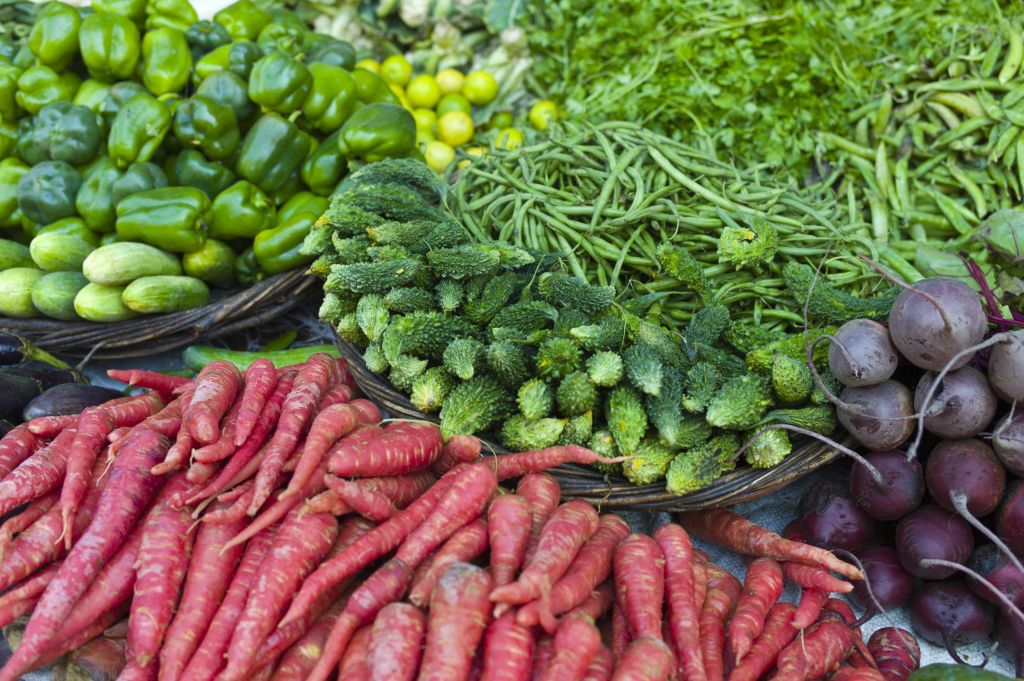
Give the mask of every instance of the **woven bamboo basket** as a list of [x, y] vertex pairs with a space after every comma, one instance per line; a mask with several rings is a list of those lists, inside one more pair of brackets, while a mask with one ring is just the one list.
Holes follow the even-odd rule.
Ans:
[[304, 268], [270, 277], [246, 289], [223, 292], [212, 302], [202, 307], [176, 313], [148, 316], [116, 323], [100, 323], [0, 317], [0, 330], [23, 336], [52, 353], [74, 357], [91, 356], [98, 359], [113, 359], [146, 356], [184, 347], [200, 338], [209, 339], [248, 329], [275, 319], [319, 291], [316, 278], [305, 273]]
[[[841, 455], [838, 451], [811, 438], [794, 439], [793, 452], [778, 466], [764, 471], [743, 466], [722, 476], [709, 487], [684, 496], [669, 493], [662, 482], [639, 487], [620, 476], [606, 475], [588, 466], [564, 465], [550, 471], [559, 482], [564, 496], [583, 498], [606, 508], [658, 510], [672, 512], [691, 511], [736, 505], [762, 497], [782, 488], [837, 459]], [[386, 379], [368, 370], [357, 347], [338, 339], [337, 346], [363, 392], [394, 417], [438, 422], [437, 416], [418, 411], [405, 395], [396, 390]], [[505, 449], [485, 439], [483, 444], [497, 454], [507, 453]]]

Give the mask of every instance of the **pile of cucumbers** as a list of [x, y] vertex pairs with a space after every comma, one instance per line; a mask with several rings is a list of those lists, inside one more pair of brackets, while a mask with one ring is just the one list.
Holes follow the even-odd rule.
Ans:
[[24, 39], [0, 38], [0, 317], [116, 322], [147, 314], [178, 312], [208, 304], [212, 289], [231, 289], [306, 265], [310, 258], [299, 251], [307, 233], [348, 171], [350, 163], [416, 153], [416, 124], [388, 84], [369, 70], [357, 68], [355, 51], [349, 43], [312, 32], [294, 13], [264, 10], [249, 0], [240, 0], [201, 22], [187, 0], [95, 0], [90, 7], [75, 7], [55, 0], [42, 6]]

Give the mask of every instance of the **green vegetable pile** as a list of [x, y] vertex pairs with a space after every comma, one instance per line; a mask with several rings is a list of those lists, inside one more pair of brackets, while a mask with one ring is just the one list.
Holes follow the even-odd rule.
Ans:
[[304, 239], [351, 163], [414, 152], [417, 126], [381, 77], [355, 66], [355, 50], [348, 43], [313, 32], [290, 11], [262, 9], [249, 0], [241, 0], [217, 13], [212, 21], [200, 21], [187, 0], [95, 0], [92, 7], [79, 9], [58, 1], [42, 6], [23, 42], [0, 36], [0, 262], [0, 314], [15, 317], [47, 316], [62, 320], [117, 321], [146, 313], [174, 312], [207, 303], [210, 286], [228, 288], [305, 265], [310, 260], [299, 252]]
[[[318, 256], [311, 269], [325, 279], [321, 318], [335, 327], [342, 340], [361, 348], [367, 369], [385, 376], [423, 412], [439, 412], [443, 434], [492, 432], [508, 449], [529, 450], [561, 443], [584, 444], [606, 456], [633, 455], [622, 472], [637, 485], [665, 480], [669, 490], [682, 495], [706, 486], [732, 467], [737, 449], [763, 424], [783, 421], [829, 434], [834, 426], [832, 408], [815, 389], [804, 359], [806, 337], [731, 317], [729, 308], [710, 299], [676, 333], [658, 323], [661, 293], [624, 296], [610, 286], [591, 284], [563, 269], [563, 259], [530, 246], [474, 238], [444, 206], [445, 188], [425, 165], [410, 159], [394, 159], [366, 165], [347, 178], [305, 241], [305, 253]], [[654, 255], [680, 288], [707, 281], [701, 265], [677, 245], [663, 244]], [[777, 465], [793, 446], [783, 431], [771, 431], [746, 452], [746, 461], [759, 468]], [[824, 286], [825, 296], [814, 298], [825, 306], [842, 292]], [[814, 277], [813, 269], [795, 263], [794, 277]], [[824, 325], [811, 331], [810, 337], [835, 329]]]

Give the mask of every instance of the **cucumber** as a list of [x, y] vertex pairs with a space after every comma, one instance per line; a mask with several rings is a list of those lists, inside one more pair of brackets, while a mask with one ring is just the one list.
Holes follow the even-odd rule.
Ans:
[[176, 312], [200, 307], [207, 304], [210, 298], [209, 289], [205, 283], [193, 277], [183, 276], [162, 275], [138, 278], [127, 286], [122, 295], [122, 301], [129, 309], [143, 313], [161, 313]]
[[79, 272], [52, 272], [46, 274], [38, 279], [33, 286], [31, 294], [31, 299], [34, 306], [46, 316], [60, 320], [74, 320], [79, 318], [74, 306], [74, 301], [79, 291], [89, 283], [86, 277]]
[[30, 267], [16, 267], [0, 272], [0, 315], [17, 318], [28, 318], [40, 316], [32, 303], [32, 289], [37, 280], [45, 274], [42, 270]]
[[226, 243], [213, 239], [207, 239], [203, 247], [197, 251], [182, 255], [182, 265], [185, 274], [199, 279], [213, 286], [221, 288], [231, 288], [236, 282], [234, 271], [235, 257], [234, 251]]
[[74, 302], [74, 309], [80, 317], [89, 321], [100, 322], [114, 322], [127, 320], [138, 316], [138, 313], [126, 307], [121, 300], [125, 286], [110, 286], [93, 283], [88, 283], [76, 296]]
[[911, 673], [906, 681], [1003, 681], [1012, 677], [964, 665], [938, 663], [925, 666]]
[[29, 248], [26, 246], [17, 242], [6, 239], [0, 239], [0, 271], [18, 267], [36, 267], [31, 257]]
[[91, 253], [82, 264], [82, 271], [92, 283], [107, 285], [126, 285], [139, 278], [162, 275], [180, 275], [182, 271], [180, 261], [176, 256], [149, 245], [135, 242], [117, 242], [102, 246]]
[[341, 355], [335, 345], [317, 345], [311, 346], [269, 351], [263, 350], [253, 352], [228, 350], [223, 348], [210, 346], [190, 346], [183, 352], [183, 360], [188, 367], [198, 372], [207, 364], [219, 360], [227, 361], [240, 370], [244, 370], [256, 359], [265, 358], [270, 360], [278, 368], [286, 366], [304, 363], [312, 355], [316, 353], [324, 353], [336, 358]]
[[81, 271], [83, 262], [93, 250], [93, 246], [79, 236], [55, 232], [40, 234], [34, 237], [30, 245], [30, 251], [32, 258], [38, 267], [44, 270], [52, 272], [59, 271]]

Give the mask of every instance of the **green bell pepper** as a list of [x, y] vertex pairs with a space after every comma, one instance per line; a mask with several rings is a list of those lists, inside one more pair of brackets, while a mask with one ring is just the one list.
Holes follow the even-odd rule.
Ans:
[[138, 94], [149, 94], [141, 84], [134, 81], [123, 81], [111, 85], [108, 95], [101, 108], [100, 112], [109, 127], [120, 110], [131, 98]]
[[194, 61], [192, 78], [193, 83], [197, 85], [214, 73], [229, 69], [228, 68], [231, 45], [222, 45], [213, 49], [200, 57], [193, 56]]
[[280, 51], [291, 56], [299, 56], [302, 52], [302, 38], [306, 30], [304, 26], [300, 27], [287, 23], [272, 22], [262, 30], [256, 41], [260, 48], [267, 54], [276, 51]]
[[80, 217], [73, 216], [60, 219], [48, 225], [41, 227], [36, 230], [36, 235], [54, 233], [72, 235], [78, 237], [87, 243], [94, 247], [98, 246], [100, 241], [101, 235], [90, 229]]
[[176, 180], [179, 185], [199, 188], [209, 196], [215, 196], [232, 184], [236, 179], [234, 174], [228, 166], [208, 161], [199, 151], [189, 149], [179, 154], [176, 159], [174, 169]]
[[293, 173], [297, 171], [307, 156], [309, 149], [306, 140], [300, 136], [300, 132], [294, 123], [275, 113], [269, 113], [260, 117], [249, 131], [243, 142], [236, 165], [236, 170], [241, 177], [254, 183], [267, 193], [272, 192], [282, 187]]
[[40, 225], [46, 225], [62, 218], [74, 215], [76, 197], [82, 184], [82, 177], [74, 167], [64, 161], [45, 161], [34, 166], [19, 179], [17, 186], [18, 205], [24, 217], [30, 221]]
[[131, 78], [135, 73], [141, 54], [140, 34], [135, 24], [127, 17], [105, 12], [98, 12], [86, 18], [82, 25], [79, 36], [83, 61], [91, 76], [96, 79], [107, 82]]
[[111, 86], [109, 84], [93, 79], [88, 79], [81, 84], [74, 98], [72, 103], [76, 105], [85, 107], [97, 114], [102, 114], [108, 98], [109, 98]]
[[314, 62], [309, 65], [309, 70], [312, 76], [312, 85], [302, 107], [303, 115], [310, 124], [319, 131], [327, 133], [337, 130], [354, 111], [357, 103], [356, 83], [349, 73], [340, 67]]
[[15, 96], [18, 104], [31, 114], [37, 114], [45, 105], [58, 101], [71, 101], [75, 95], [80, 84], [80, 80], [73, 72], [66, 72], [58, 75], [55, 71], [45, 65], [38, 65], [29, 68], [22, 72], [18, 79], [18, 90]]
[[18, 138], [18, 127], [12, 122], [0, 122], [0, 160], [8, 158], [14, 154], [17, 146]]
[[199, 19], [189, 0], [149, 0], [146, 7], [146, 16], [145, 27], [147, 31], [163, 28], [169, 28], [183, 33], [194, 23]]
[[350, 43], [324, 35], [310, 32], [303, 36], [303, 47], [306, 54], [308, 63], [322, 63], [342, 68], [348, 71], [352, 70], [356, 61], [356, 52]]
[[13, 65], [22, 71], [36, 64], [35, 56], [29, 48], [27, 44], [22, 44], [11, 61]]
[[182, 147], [187, 149], [198, 148], [208, 158], [216, 161], [228, 158], [235, 150], [240, 140], [240, 133], [233, 109], [200, 95], [196, 95], [180, 104], [175, 111], [174, 120], [174, 132]]
[[300, 212], [281, 222], [275, 228], [261, 232], [254, 238], [253, 251], [261, 269], [270, 274], [276, 274], [290, 270], [310, 262], [314, 258], [300, 252], [304, 242], [319, 214], [308, 212]]
[[270, 23], [282, 24], [291, 27], [301, 33], [305, 32], [309, 30], [306, 24], [303, 20], [293, 9], [278, 6], [268, 9], [271, 19]]
[[373, 161], [388, 157], [406, 156], [415, 148], [416, 136], [415, 122], [411, 114], [401, 106], [381, 103], [374, 103], [365, 106], [355, 112], [346, 122], [340, 131], [339, 146], [343, 154], [350, 158], [361, 158], [368, 161]]
[[204, 55], [217, 48], [229, 44], [232, 39], [226, 28], [220, 24], [209, 20], [201, 20], [192, 24], [185, 33], [185, 38], [196, 57]]
[[348, 168], [347, 159], [339, 147], [340, 131], [336, 131], [322, 142], [312, 156], [305, 161], [301, 170], [302, 181], [314, 192], [323, 196], [330, 195], [344, 176]]
[[365, 69], [356, 68], [350, 73], [356, 84], [358, 100], [366, 104], [381, 103], [400, 105], [400, 101], [384, 80], [377, 75]]
[[157, 96], [179, 92], [188, 84], [192, 65], [191, 55], [184, 34], [180, 31], [170, 28], [159, 28], [146, 32], [142, 42], [143, 63], [141, 76], [144, 84], [151, 93]]
[[214, 49], [196, 62], [194, 70], [194, 80], [199, 84], [214, 73], [226, 70], [244, 80], [248, 79], [254, 64], [263, 56], [263, 52], [255, 43], [248, 41], [237, 41], [228, 45], [224, 45]]
[[0, 60], [5, 60], [12, 63], [19, 48], [19, 44], [15, 43], [11, 36], [3, 35], [0, 38]]
[[297, 215], [303, 213], [310, 213], [314, 214], [318, 217], [327, 210], [329, 203], [328, 199], [317, 195], [309, 191], [301, 191], [290, 198], [278, 209], [277, 218], [278, 224], [289, 221]]
[[100, 147], [102, 130], [99, 116], [88, 108], [64, 100], [44, 106], [37, 115], [22, 119], [19, 128], [18, 152], [22, 159], [33, 165], [46, 160], [65, 161], [76, 166], [86, 164], [95, 157]]
[[26, 42], [29, 48], [40, 64], [59, 70], [64, 69], [79, 51], [78, 32], [82, 22], [78, 11], [69, 5], [58, 1], [52, 1], [43, 6], [38, 12]]
[[104, 246], [119, 242], [120, 240], [116, 232], [109, 232], [101, 236], [100, 242], [100, 246]]
[[18, 82], [21, 72], [17, 67], [7, 64], [0, 64], [0, 120], [15, 123], [21, 115], [21, 107], [17, 100], [18, 88]]
[[296, 169], [287, 179], [281, 187], [268, 194], [274, 205], [279, 207], [283, 205], [294, 196], [307, 188], [302, 182], [300, 170]]
[[126, 197], [137, 193], [165, 187], [169, 184], [167, 176], [163, 169], [154, 163], [145, 162], [131, 164], [121, 176], [114, 180], [111, 186], [111, 198], [115, 207]]
[[214, 16], [214, 20], [223, 25], [234, 40], [248, 40], [255, 41], [264, 27], [271, 22], [271, 14], [258, 7], [250, 0], [240, 0], [219, 11]]
[[21, 178], [29, 171], [29, 167], [18, 159], [11, 157], [0, 161], [0, 227], [10, 228], [20, 226], [22, 219], [22, 215], [18, 203], [18, 184]]
[[137, 94], [126, 102], [114, 118], [108, 138], [108, 153], [123, 168], [133, 163], [150, 161], [166, 136], [172, 125], [171, 113], [160, 101], [148, 94]]
[[167, 187], [136, 193], [126, 198], [117, 205], [116, 230], [121, 240], [143, 242], [171, 252], [190, 252], [200, 249], [205, 242], [210, 204], [209, 198], [201, 190], [191, 187]]
[[212, 202], [209, 235], [214, 238], [228, 241], [240, 238], [250, 239], [260, 232], [273, 227], [276, 222], [276, 210], [272, 201], [260, 188], [248, 181], [241, 180], [219, 193]]
[[135, 23], [140, 24], [145, 20], [146, 12], [147, 0], [93, 0], [92, 5], [96, 12], [105, 12], [125, 17], [131, 20]]
[[76, 198], [76, 210], [89, 228], [98, 232], [111, 232], [114, 228], [116, 215], [113, 194], [113, 185], [123, 175], [115, 161], [107, 156], [97, 161], [86, 175], [82, 186]]
[[267, 278], [267, 273], [261, 268], [259, 263], [252, 248], [248, 248], [235, 259], [235, 275], [238, 282], [246, 286], [250, 286]]
[[233, 111], [240, 128], [244, 128], [246, 124], [250, 122], [257, 112], [256, 107], [248, 97], [246, 83], [234, 73], [227, 71], [221, 71], [213, 74], [203, 80], [196, 91], [196, 95], [206, 98]]
[[276, 49], [256, 62], [250, 75], [248, 94], [250, 99], [261, 106], [264, 111], [273, 111], [287, 115], [299, 109], [303, 104], [312, 87], [312, 76], [308, 67], [300, 61]]

